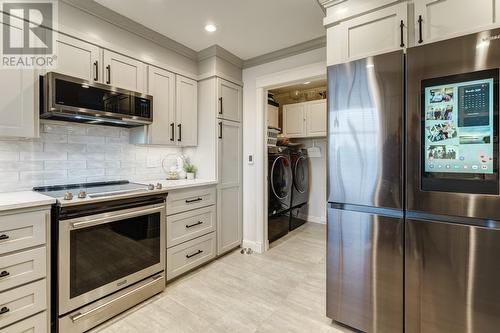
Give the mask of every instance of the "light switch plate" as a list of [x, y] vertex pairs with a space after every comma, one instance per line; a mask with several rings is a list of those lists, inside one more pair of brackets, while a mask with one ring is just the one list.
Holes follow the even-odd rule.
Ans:
[[248, 157], [248, 164], [253, 164], [254, 162], [254, 158], [253, 154], [249, 154]]

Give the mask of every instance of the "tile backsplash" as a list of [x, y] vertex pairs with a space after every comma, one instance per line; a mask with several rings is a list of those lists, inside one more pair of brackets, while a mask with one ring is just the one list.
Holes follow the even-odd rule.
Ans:
[[41, 122], [40, 139], [24, 140], [0, 140], [0, 192], [20, 190], [28, 190], [35, 186], [86, 182], [123, 179], [142, 180], [152, 180], [166, 178], [162, 166], [162, 160], [168, 166], [175, 161], [176, 156], [182, 153], [182, 148], [175, 148], [133, 145], [129, 143], [129, 130], [121, 128], [50, 121]]

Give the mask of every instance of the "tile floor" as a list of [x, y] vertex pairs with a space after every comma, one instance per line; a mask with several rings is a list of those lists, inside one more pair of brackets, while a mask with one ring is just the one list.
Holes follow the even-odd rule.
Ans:
[[332, 324], [325, 314], [325, 245], [326, 226], [317, 224], [308, 223], [273, 244], [271, 249], [264, 254], [243, 255], [238, 251], [233, 252], [168, 285], [163, 293], [132, 309], [94, 331], [101, 333], [130, 333], [134, 332], [163, 333], [228, 333], [312, 332], [317, 333], [323, 332], [342, 333], [350, 331]]

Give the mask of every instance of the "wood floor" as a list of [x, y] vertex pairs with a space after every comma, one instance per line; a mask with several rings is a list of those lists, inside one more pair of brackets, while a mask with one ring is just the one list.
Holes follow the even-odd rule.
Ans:
[[238, 333], [303, 332], [351, 332], [332, 324], [325, 314], [325, 242], [326, 229], [324, 225], [308, 223], [272, 245], [271, 250], [262, 255], [258, 254], [244, 255], [236, 251], [170, 284], [163, 293], [118, 317], [111, 323], [106, 324], [96, 330], [100, 333], [127, 333], [131, 332], [166, 333], [192, 333], [196, 332], [211, 333], [220, 333], [233, 332]]

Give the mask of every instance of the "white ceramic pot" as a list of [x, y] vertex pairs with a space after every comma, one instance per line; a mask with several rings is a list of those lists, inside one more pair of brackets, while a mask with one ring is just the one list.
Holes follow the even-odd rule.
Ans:
[[188, 173], [190, 172], [186, 173], [186, 174], [188, 180], [192, 180], [195, 179], [195, 173]]

